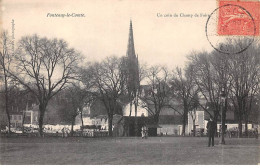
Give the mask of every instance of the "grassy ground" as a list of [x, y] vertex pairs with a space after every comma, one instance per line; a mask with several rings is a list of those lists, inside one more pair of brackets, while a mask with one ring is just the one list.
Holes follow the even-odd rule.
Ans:
[[68, 138], [54, 137], [37, 138], [39, 137], [22, 137], [14, 138], [0, 138], [0, 164], [42, 164], [46, 165], [55, 164], [91, 164], [103, 164], [107, 165], [114, 164], [132, 164], [136, 165], [149, 164], [161, 165], [159, 164], [178, 164], [176, 165], [188, 164], [256, 164], [260, 163], [260, 140], [251, 138], [249, 139], [240, 139], [234, 138], [230, 139], [226, 139], [226, 145], [218, 145], [219, 139], [215, 139], [216, 145], [215, 147], [207, 147], [207, 137], [150, 137], [147, 139], [136, 138], [132, 137], [122, 138], [94, 138], [72, 137]]

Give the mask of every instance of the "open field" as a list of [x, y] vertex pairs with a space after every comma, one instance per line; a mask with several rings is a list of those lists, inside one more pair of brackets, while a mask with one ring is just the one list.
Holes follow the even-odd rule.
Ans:
[[132, 137], [122, 138], [94, 138], [72, 137], [68, 138], [54, 137], [47, 137], [43, 138], [33, 137], [21, 137], [19, 138], [1, 138], [0, 141], [0, 164], [42, 164], [46, 165], [55, 164], [104, 164], [108, 165], [113, 164], [132, 164], [136, 165], [149, 164], [178, 164], [176, 165], [188, 164], [256, 164], [260, 163], [260, 140], [251, 138], [250, 139], [244, 138], [239, 139], [235, 138], [230, 139], [226, 139], [226, 145], [222, 146], [218, 145], [219, 139], [215, 139], [216, 145], [215, 147], [207, 147], [207, 137], [149, 137], [148, 139], [144, 139]]

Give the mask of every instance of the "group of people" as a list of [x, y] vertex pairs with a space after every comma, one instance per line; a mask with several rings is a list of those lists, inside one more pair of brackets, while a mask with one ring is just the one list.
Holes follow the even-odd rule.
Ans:
[[63, 137], [68, 137], [69, 133], [69, 130], [64, 127], [63, 128], [61, 131], [62, 131], [62, 137], [65, 138]]

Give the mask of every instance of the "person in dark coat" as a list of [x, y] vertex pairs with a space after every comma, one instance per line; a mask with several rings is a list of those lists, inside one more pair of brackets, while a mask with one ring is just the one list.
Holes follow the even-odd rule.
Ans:
[[258, 128], [255, 128], [255, 138], [258, 139]]
[[208, 147], [210, 147], [211, 143], [213, 147], [214, 146], [214, 142], [215, 128], [215, 124], [213, 120], [212, 119], [211, 117], [207, 124], [208, 136], [209, 138], [208, 143]]

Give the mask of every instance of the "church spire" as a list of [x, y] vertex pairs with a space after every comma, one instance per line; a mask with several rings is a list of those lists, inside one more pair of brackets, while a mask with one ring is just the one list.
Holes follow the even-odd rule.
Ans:
[[130, 20], [129, 36], [128, 43], [128, 44], [126, 56], [131, 58], [136, 57], [135, 53], [134, 40], [133, 35], [132, 20]]
[[136, 95], [137, 92], [140, 84], [139, 79], [139, 73], [138, 58], [136, 57], [134, 43], [133, 33], [132, 20], [130, 20], [129, 36], [127, 50], [126, 56], [127, 58], [127, 77], [128, 93], [130, 93], [132, 95]]

